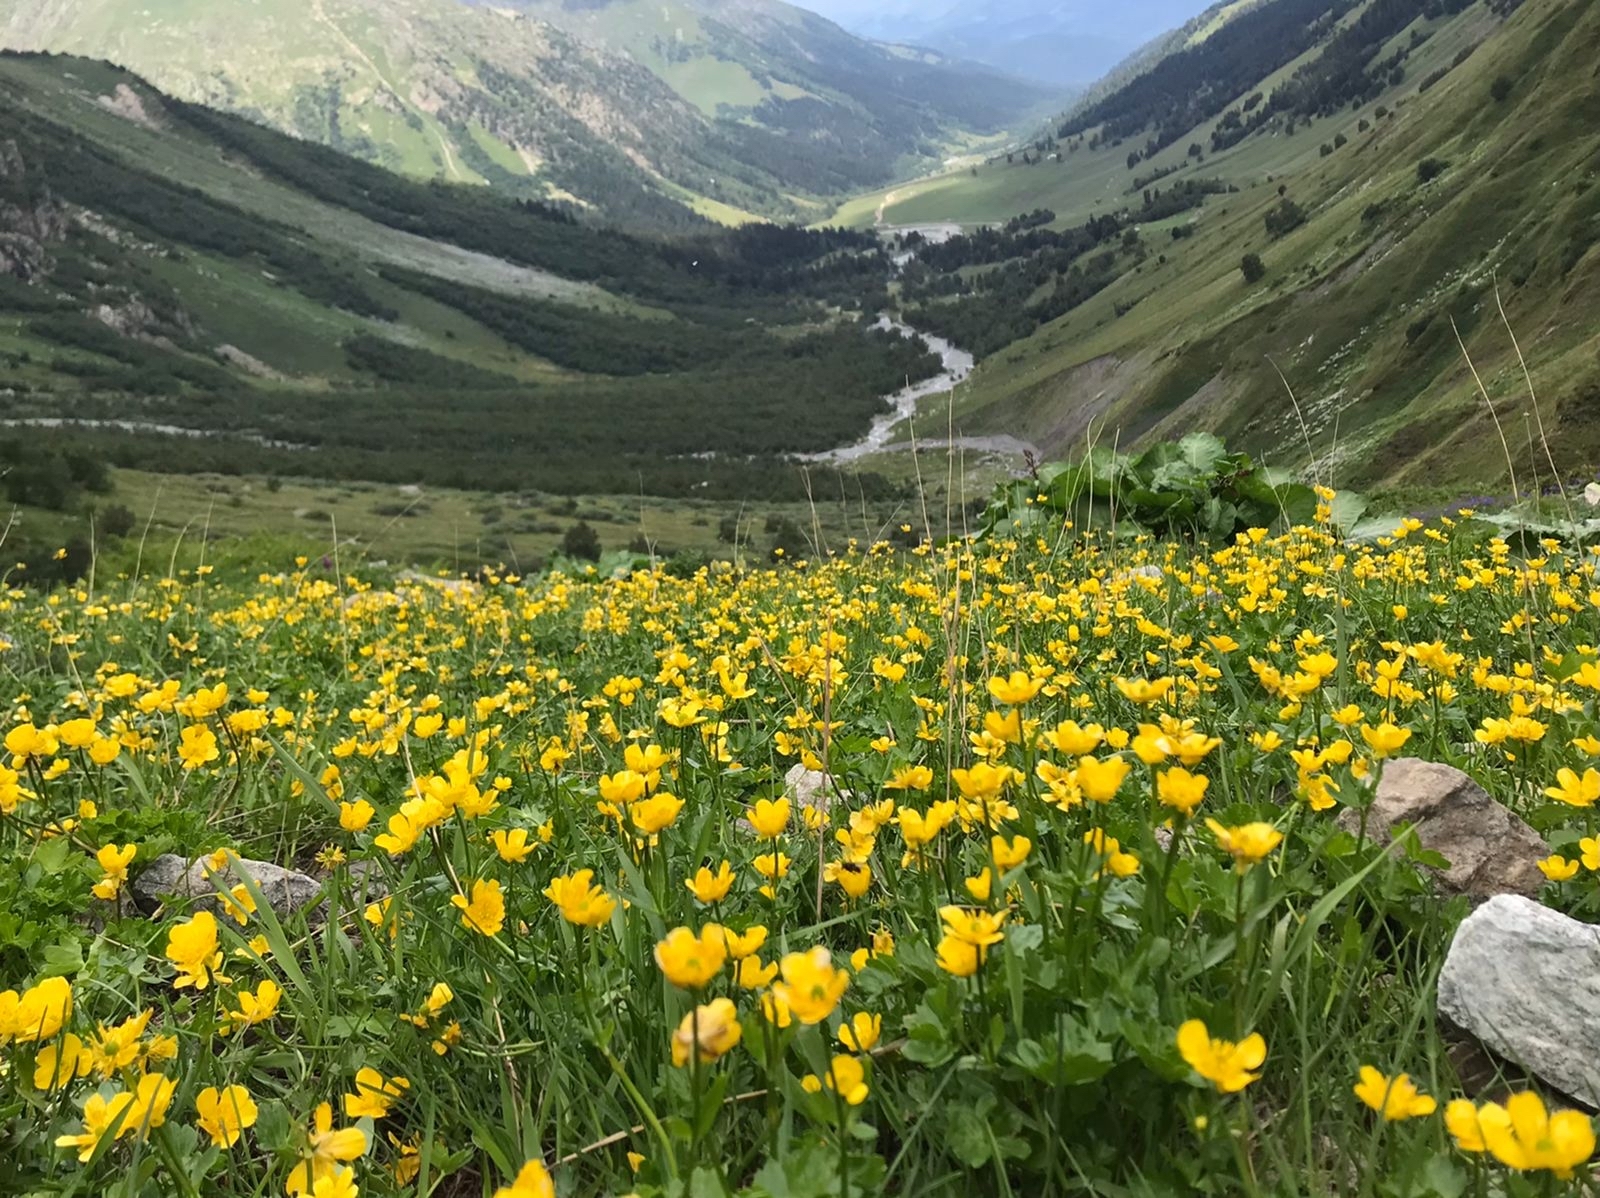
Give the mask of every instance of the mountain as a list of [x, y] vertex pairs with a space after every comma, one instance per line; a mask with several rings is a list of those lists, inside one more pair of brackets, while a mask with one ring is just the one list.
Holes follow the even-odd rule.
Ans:
[[594, 228], [559, 209], [475, 187], [419, 182], [231, 116], [166, 97], [135, 76], [90, 59], [0, 54], [0, 428], [25, 429], [34, 459], [59, 462], [52, 449], [175, 474], [205, 470], [492, 489], [804, 498], [806, 482], [777, 455], [845, 445], [865, 433], [886, 394], [938, 368], [920, 342], [869, 328], [886, 299], [889, 262], [872, 235], [759, 226], [662, 239]]
[[407, 174], [491, 185], [519, 198], [563, 201], [610, 220], [690, 228], [700, 215], [739, 221], [751, 213], [795, 217], [815, 212], [817, 198], [857, 190], [939, 162], [951, 147], [998, 134], [1045, 111], [1051, 93], [984, 67], [863, 42], [814, 15], [768, 0], [587, 0], [475, 5], [453, 0], [175, 0], [0, 0], [0, 46], [102, 57], [136, 71], [173, 96], [238, 113]]
[[[1357, 4], [1268, 0], [1153, 62], [1147, 70], [1077, 110], [1028, 150], [852, 203], [841, 219], [895, 226], [961, 222], [967, 235], [921, 250], [898, 289], [905, 319], [979, 353], [982, 361], [956, 403], [952, 421], [964, 435], [1023, 438], [1048, 456], [1080, 453], [1087, 440], [1130, 447], [1206, 428], [1277, 464], [1302, 466], [1326, 479], [1435, 499], [1512, 490], [1540, 486], [1600, 469], [1600, 333], [1589, 318], [1600, 293], [1600, 7], [1584, 0], [1378, 0]], [[950, 417], [941, 407], [921, 433], [942, 436]]]
[[1157, 36], [1185, 24], [1205, 6], [1203, 0], [1138, 0], [1113, 6], [1098, 0], [961, 0], [955, 3], [854, 6], [855, 13], [840, 12], [839, 17], [851, 31], [876, 40], [924, 46], [1056, 86], [1089, 86]]

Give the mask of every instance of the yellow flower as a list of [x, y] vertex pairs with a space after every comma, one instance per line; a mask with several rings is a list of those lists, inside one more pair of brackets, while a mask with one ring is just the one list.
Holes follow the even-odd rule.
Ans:
[[256, 1123], [258, 1116], [257, 1106], [244, 1086], [235, 1084], [219, 1090], [215, 1087], [205, 1087], [195, 1098], [196, 1123], [199, 1129], [210, 1137], [214, 1146], [229, 1149], [241, 1138], [243, 1131]]
[[969, 977], [975, 974], [983, 961], [986, 950], [952, 935], [945, 934], [936, 946], [936, 960], [940, 969], [957, 977]]
[[1553, 882], [1563, 882], [1569, 880], [1577, 874], [1581, 863], [1577, 860], [1569, 860], [1558, 854], [1537, 861], [1537, 865], [1546, 878]]
[[470, 900], [459, 894], [451, 896], [451, 904], [462, 912], [461, 924], [486, 936], [496, 936], [503, 927], [505, 916], [505, 905], [502, 890], [498, 880], [473, 880]]
[[964, 887], [974, 902], [985, 903], [989, 901], [992, 891], [993, 876], [991, 868], [986, 867], [977, 875], [964, 879]]
[[369, 825], [376, 813], [372, 804], [367, 799], [359, 799], [353, 802], [340, 801], [340, 825], [343, 830], [352, 833], [359, 833]]
[[808, 951], [788, 953], [780, 963], [781, 980], [774, 985], [773, 992], [789, 1011], [805, 1025], [814, 1025], [823, 1021], [833, 1012], [849, 984], [848, 974], [832, 965], [830, 952], [822, 946], [815, 946]]
[[1031, 852], [1032, 842], [1025, 836], [1016, 836], [1008, 843], [1004, 837], [996, 835], [991, 838], [991, 852], [997, 867], [1004, 872], [1023, 863]]
[[675, 928], [655, 947], [654, 956], [659, 968], [671, 983], [684, 989], [699, 990], [719, 973], [728, 957], [724, 931], [718, 924], [708, 923], [697, 936], [686, 927]]
[[166, 957], [180, 972], [173, 985], [178, 989], [191, 987], [203, 991], [212, 980], [226, 981], [217, 974], [222, 962], [217, 925], [214, 915], [207, 911], [200, 911], [187, 921], [179, 923], [171, 929], [166, 949]]
[[179, 754], [184, 771], [192, 771], [218, 759], [220, 754], [216, 737], [207, 726], [200, 724], [190, 724], [183, 728], [180, 739]]
[[861, 1012], [853, 1016], [851, 1020], [840, 1025], [837, 1035], [840, 1043], [852, 1052], [868, 1052], [879, 1042], [881, 1034], [882, 1016]]
[[401, 1099], [410, 1085], [409, 1081], [400, 1075], [386, 1079], [379, 1071], [371, 1067], [363, 1067], [355, 1074], [355, 1092], [343, 1094], [343, 1106], [345, 1117], [352, 1119], [367, 1117], [380, 1119], [388, 1116], [393, 1105]]
[[939, 913], [946, 934], [983, 950], [1002, 942], [1004, 938], [1003, 926], [1007, 914], [972, 910], [953, 905], [940, 907]]
[[609, 921], [616, 907], [616, 902], [603, 888], [593, 885], [593, 870], [585, 869], [572, 874], [555, 877], [542, 892], [559, 910], [564, 919], [579, 926], [598, 927]]
[[1096, 802], [1107, 803], [1115, 798], [1131, 769], [1131, 764], [1123, 758], [1114, 756], [1103, 760], [1088, 755], [1079, 757], [1074, 774], [1074, 780], [1084, 797]]
[[527, 830], [522, 828], [508, 830], [497, 830], [492, 833], [490, 839], [499, 857], [506, 862], [515, 864], [525, 861], [538, 847], [537, 842], [531, 841]]
[[1006, 678], [990, 678], [987, 685], [990, 694], [996, 702], [1012, 706], [1019, 706], [1027, 703], [1036, 697], [1045, 684], [1044, 679], [1037, 679], [1025, 671], [1014, 671]]
[[863, 862], [845, 860], [828, 862], [824, 869], [824, 878], [826, 882], [838, 884], [847, 896], [852, 900], [861, 898], [870, 888], [872, 877], [870, 867]]
[[1283, 834], [1271, 825], [1263, 822], [1256, 822], [1228, 828], [1211, 818], [1205, 822], [1221, 848], [1234, 857], [1238, 869], [1242, 872], [1271, 854], [1283, 840]]
[[1579, 846], [1581, 853], [1581, 860], [1584, 867], [1592, 871], [1600, 871], [1600, 838], [1588, 837], [1579, 840]]
[[1021, 775], [1013, 767], [997, 766], [985, 761], [979, 761], [970, 769], [955, 769], [949, 774], [964, 798], [974, 802], [993, 802], [1007, 785], [1020, 779]]
[[749, 990], [759, 990], [769, 985], [776, 976], [778, 971], [777, 962], [764, 966], [759, 956], [751, 955], [739, 960], [735, 976], [735, 983], [739, 988]]
[[802, 1087], [809, 1092], [818, 1093], [824, 1088], [837, 1093], [848, 1105], [856, 1106], [864, 1102], [869, 1092], [865, 1079], [865, 1069], [858, 1057], [839, 1053], [833, 1057], [827, 1075], [822, 1080], [813, 1075], [808, 1075], [802, 1079]]
[[680, 1067], [687, 1064], [692, 1053], [697, 1053], [700, 1063], [709, 1063], [723, 1056], [741, 1041], [742, 1029], [735, 1006], [728, 998], [718, 998], [708, 1004], [699, 1006], [682, 1020], [672, 1038], [672, 1064]]
[[754, 858], [752, 864], [755, 870], [770, 881], [780, 879], [786, 876], [792, 860], [786, 853], [760, 854]]
[[1572, 769], [1563, 767], [1558, 772], [1556, 786], [1545, 789], [1544, 793], [1550, 797], [1571, 806], [1585, 808], [1593, 806], [1600, 797], [1600, 770], [1590, 767], [1580, 776]]
[[1470, 1153], [1483, 1153], [1487, 1151], [1475, 1104], [1466, 1099], [1456, 1099], [1447, 1104], [1444, 1115], [1446, 1127], [1460, 1150]]
[[726, 928], [722, 929], [729, 958], [738, 961], [751, 956], [760, 950], [768, 938], [768, 929], [762, 925], [754, 925], [741, 934], [737, 934]]
[[623, 770], [611, 775], [601, 775], [598, 784], [598, 792], [602, 801], [619, 806], [625, 806], [643, 797], [648, 789], [648, 780], [643, 774], [630, 770]]
[[355, 1181], [354, 1169], [346, 1167], [336, 1167], [333, 1171], [316, 1180], [311, 1188], [311, 1198], [358, 1198], [359, 1188]]
[[718, 902], [726, 897], [735, 879], [731, 864], [728, 860], [724, 860], [716, 873], [704, 866], [700, 867], [695, 876], [685, 882], [685, 886], [700, 903], [709, 904]]
[[747, 819], [758, 837], [765, 839], [775, 839], [783, 834], [787, 827], [791, 814], [791, 800], [785, 796], [775, 800], [761, 799], [746, 810]]
[[1160, 803], [1176, 810], [1185, 816], [1191, 815], [1204, 799], [1209, 783], [1205, 776], [1192, 774], [1184, 767], [1176, 766], [1160, 772], [1157, 776], [1157, 792]]
[[1363, 1064], [1359, 1071], [1360, 1080], [1354, 1088], [1355, 1095], [1371, 1109], [1381, 1114], [1386, 1121], [1393, 1122], [1432, 1114], [1436, 1108], [1436, 1099], [1419, 1092], [1407, 1073], [1402, 1073], [1391, 1079], [1372, 1066]]
[[1139, 705], [1150, 705], [1161, 701], [1171, 692], [1175, 680], [1169, 676], [1153, 680], [1116, 678], [1114, 682], [1117, 689], [1127, 700]]
[[555, 1190], [553, 1182], [542, 1161], [535, 1159], [525, 1163], [510, 1186], [497, 1189], [492, 1198], [555, 1198]]
[[647, 799], [639, 800], [629, 807], [629, 816], [636, 829], [644, 835], [654, 835], [672, 824], [684, 805], [683, 800], [663, 791]]
[[109, 901], [116, 898], [127, 881], [128, 869], [137, 852], [137, 846], [133, 844], [124, 845], [120, 848], [112, 843], [99, 848], [95, 856], [105, 876], [92, 887], [93, 894], [100, 899]]
[[1485, 1104], [1477, 1113], [1483, 1140], [1489, 1152], [1503, 1164], [1518, 1171], [1547, 1171], [1562, 1179], [1569, 1178], [1575, 1166], [1584, 1163], [1594, 1153], [1596, 1141], [1591, 1118], [1577, 1111], [1564, 1110], [1549, 1114], [1539, 1096], [1531, 1091], [1512, 1096], [1503, 1107], [1493, 1103]]
[[77, 1035], [68, 1032], [55, 1041], [45, 1044], [41, 1047], [35, 1060], [33, 1083], [35, 1089], [48, 1092], [63, 1088], [73, 1080], [86, 1076], [94, 1066], [94, 1055], [87, 1050]]
[[275, 1016], [281, 1000], [282, 992], [278, 984], [269, 978], [259, 984], [255, 992], [241, 990], [234, 997], [239, 1006], [233, 1010], [225, 1010], [225, 1022], [219, 1030], [225, 1035], [236, 1029], [263, 1023]]
[[286, 1193], [291, 1196], [312, 1194], [315, 1183], [336, 1174], [341, 1163], [352, 1161], [363, 1155], [367, 1148], [366, 1134], [356, 1127], [334, 1130], [331, 1104], [324, 1101], [315, 1109], [312, 1128], [306, 1138], [300, 1162], [290, 1173], [286, 1181]]
[[933, 782], [933, 771], [925, 765], [907, 765], [895, 771], [891, 777], [883, 783], [883, 790], [926, 790]]
[[1412, 733], [1410, 729], [1402, 728], [1386, 721], [1375, 726], [1367, 724], [1361, 725], [1361, 736], [1376, 758], [1387, 758], [1400, 750], [1410, 740]]
[[1237, 1044], [1212, 1037], [1202, 1020], [1190, 1019], [1178, 1029], [1176, 1040], [1181, 1057], [1195, 1072], [1223, 1093], [1234, 1093], [1243, 1089], [1261, 1075], [1249, 1071], [1260, 1068], [1266, 1056], [1266, 1045], [1259, 1033], [1253, 1033]]
[[1093, 753], [1105, 740], [1105, 730], [1100, 724], [1091, 724], [1084, 728], [1071, 719], [1058, 724], [1054, 730], [1043, 735], [1042, 741], [1064, 755], [1075, 758]]

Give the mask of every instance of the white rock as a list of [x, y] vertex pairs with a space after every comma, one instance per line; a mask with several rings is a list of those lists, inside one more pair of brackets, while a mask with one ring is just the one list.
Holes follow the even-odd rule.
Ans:
[[1500, 1056], [1589, 1107], [1600, 1107], [1600, 928], [1573, 919], [1520, 896], [1506, 894], [1491, 898], [1463, 921], [1455, 935], [1437, 985], [1438, 1013]]

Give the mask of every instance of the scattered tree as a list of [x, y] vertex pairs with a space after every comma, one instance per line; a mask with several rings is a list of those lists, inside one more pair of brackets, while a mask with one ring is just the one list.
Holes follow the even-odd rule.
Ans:
[[1266, 267], [1260, 255], [1255, 253], [1247, 253], [1241, 261], [1241, 271], [1246, 282], [1252, 284], [1259, 282], [1266, 274]]

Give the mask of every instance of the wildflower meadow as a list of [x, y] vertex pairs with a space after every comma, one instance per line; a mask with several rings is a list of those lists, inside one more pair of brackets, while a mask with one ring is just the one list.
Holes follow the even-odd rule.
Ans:
[[[638, 1195], [1514, 1195], [1590, 1191], [1591, 1118], [1515, 1073], [1468, 1086], [1434, 1017], [1433, 981], [1468, 900], [1441, 894], [1415, 836], [1377, 836], [1364, 815], [1387, 763], [1406, 756], [1457, 764], [1547, 839], [1545, 904], [1581, 917], [1600, 914], [1600, 579], [1586, 550], [1410, 519], [1367, 544], [1342, 541], [1324, 508], [1304, 525], [1199, 543], [1069, 528], [893, 551], [886, 544], [764, 566], [411, 581], [299, 559], [249, 579], [192, 570], [0, 595], [0, 672], [7, 682], [0, 802], [0, 1194], [133, 1196]], [[249, 862], [279, 866], [315, 884], [291, 904]], [[175, 856], [204, 886], [150, 888], [148, 870]]]

